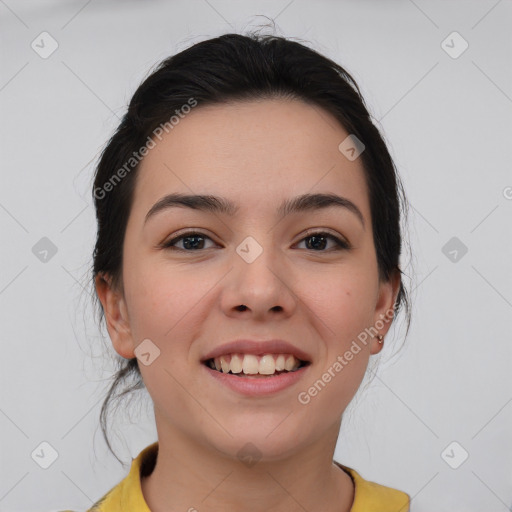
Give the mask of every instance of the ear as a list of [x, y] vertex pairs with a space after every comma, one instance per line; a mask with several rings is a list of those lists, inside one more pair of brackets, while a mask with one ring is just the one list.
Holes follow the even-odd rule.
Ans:
[[113, 288], [111, 276], [105, 273], [98, 273], [95, 279], [95, 285], [97, 294], [103, 307], [108, 332], [114, 348], [118, 354], [127, 359], [135, 358], [134, 348], [135, 346], [131, 332], [128, 314], [124, 297], [122, 292]]
[[[378, 295], [372, 325], [378, 330], [378, 334], [385, 336], [390, 328], [392, 323], [394, 312], [394, 306], [399, 292], [401, 281], [400, 271], [395, 270], [388, 281], [379, 281]], [[371, 345], [371, 354], [378, 354], [382, 349], [384, 343], [379, 343], [375, 336]]]

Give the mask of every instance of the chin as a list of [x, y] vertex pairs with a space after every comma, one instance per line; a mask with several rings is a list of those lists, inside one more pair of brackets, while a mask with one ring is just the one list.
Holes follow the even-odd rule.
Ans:
[[287, 459], [299, 450], [302, 445], [306, 444], [306, 440], [299, 440], [290, 433], [284, 426], [277, 426], [279, 422], [274, 423], [272, 428], [262, 428], [257, 422], [253, 420], [253, 428], [238, 430], [228, 429], [232, 437], [227, 438], [225, 435], [222, 440], [209, 440], [215, 447], [227, 457], [238, 459], [250, 468], [257, 461], [273, 462]]

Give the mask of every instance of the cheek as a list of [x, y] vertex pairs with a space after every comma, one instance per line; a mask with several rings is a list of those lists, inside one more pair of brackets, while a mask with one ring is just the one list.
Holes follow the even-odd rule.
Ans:
[[183, 391], [183, 384], [189, 380], [187, 362], [191, 356], [190, 347], [200, 334], [201, 322], [197, 317], [202, 314], [205, 293], [214, 285], [199, 279], [189, 272], [180, 272], [177, 268], [170, 269], [170, 265], [159, 265], [152, 261], [152, 264], [140, 265], [127, 280], [126, 292], [130, 310], [130, 325], [135, 345], [146, 339], [150, 340], [158, 347], [159, 354], [150, 365], [138, 364], [146, 387], [156, 406], [160, 411], [190, 411], [186, 414], [192, 414], [194, 406], [187, 393]]
[[308, 275], [307, 279], [301, 280], [302, 284], [297, 286], [295, 291], [308, 307], [324, 324], [322, 331], [326, 333], [326, 337], [339, 343], [343, 343], [354, 336], [358, 335], [372, 321], [375, 304], [374, 292], [376, 276], [366, 268], [360, 268], [356, 266], [349, 266], [321, 275]]
[[171, 268], [165, 265], [159, 265], [153, 262], [153, 264], [142, 265], [127, 277], [127, 299], [130, 306], [130, 322], [133, 333], [139, 337], [153, 337], [162, 341], [173, 338], [177, 333], [190, 323], [191, 313], [199, 305], [209, 287], [206, 282], [197, 278], [189, 271], [182, 271], [178, 268]]
[[320, 347], [318, 366], [306, 383], [299, 400], [301, 404], [307, 404], [304, 412], [316, 409], [332, 421], [342, 413], [353, 398], [359, 387], [366, 371], [370, 355], [369, 344], [361, 343], [357, 337], [370, 325], [372, 318], [373, 295], [368, 290], [373, 288], [367, 273], [354, 271], [349, 273], [332, 274], [330, 279], [316, 286], [309, 286], [302, 294], [307, 297], [306, 304], [311, 312], [310, 321], [316, 324], [316, 329], [324, 339]]

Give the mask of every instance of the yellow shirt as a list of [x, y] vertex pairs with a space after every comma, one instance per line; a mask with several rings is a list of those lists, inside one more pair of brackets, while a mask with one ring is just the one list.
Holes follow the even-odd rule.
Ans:
[[[143, 496], [141, 488], [141, 477], [151, 473], [154, 467], [158, 448], [158, 441], [144, 448], [133, 461], [128, 475], [118, 484], [97, 501], [87, 512], [151, 512]], [[409, 512], [410, 496], [404, 492], [366, 480], [359, 475], [356, 471], [335, 461], [332, 461], [350, 475], [355, 485], [354, 502], [349, 512]]]

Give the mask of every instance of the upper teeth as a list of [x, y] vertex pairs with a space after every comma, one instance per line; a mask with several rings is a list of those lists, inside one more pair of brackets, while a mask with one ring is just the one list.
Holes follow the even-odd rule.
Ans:
[[252, 354], [229, 354], [214, 358], [214, 365], [217, 370], [222, 370], [223, 374], [230, 372], [235, 373], [254, 374], [272, 375], [277, 371], [285, 370], [290, 371], [297, 369], [300, 365], [300, 361], [294, 356], [290, 354], [266, 354], [260, 357]]

